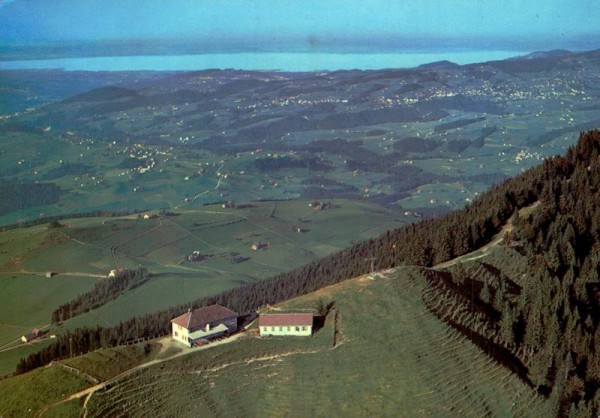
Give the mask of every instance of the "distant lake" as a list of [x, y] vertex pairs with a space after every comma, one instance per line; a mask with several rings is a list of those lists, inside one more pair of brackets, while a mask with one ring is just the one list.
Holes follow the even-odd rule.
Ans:
[[98, 57], [69, 58], [38, 60], [0, 61], [0, 69], [8, 70], [23, 69], [62, 69], [70, 71], [126, 71], [147, 70], [164, 71], [218, 69], [301, 71], [342, 70], [358, 69], [365, 70], [391, 68], [409, 68], [432, 62], [446, 60], [459, 64], [465, 64], [498, 60], [527, 54], [523, 51], [495, 51], [424, 52], [386, 53], [309, 53], [219, 53], [195, 55], [177, 55], [173, 56], [161, 55]]

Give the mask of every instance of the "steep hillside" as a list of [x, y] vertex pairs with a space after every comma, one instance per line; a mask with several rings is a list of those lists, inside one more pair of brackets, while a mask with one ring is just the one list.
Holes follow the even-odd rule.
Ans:
[[465, 261], [443, 270], [429, 272], [429, 303], [432, 311], [446, 322], [456, 328], [551, 400], [555, 415], [590, 416], [598, 413], [600, 406], [600, 269], [600, 157], [600, 132], [595, 131], [582, 135], [577, 146], [569, 150], [566, 156], [547, 161], [542, 167], [545, 182], [539, 191], [537, 203], [528, 210], [514, 213], [510, 221], [512, 228], [503, 235], [506, 247], [490, 256], [479, 259], [465, 257]]
[[[458, 332], [438, 321], [421, 298], [428, 288], [423, 269], [401, 268], [372, 276], [361, 276], [282, 304], [280, 308], [309, 308], [320, 305], [330, 307], [322, 326], [312, 338], [257, 337], [249, 336], [150, 367], [111, 381], [109, 387], [90, 393], [85, 392], [62, 404], [50, 396], [44, 404], [13, 401], [0, 382], [0, 410], [7, 404], [46, 412], [42, 416], [79, 416], [83, 413], [88, 417], [115, 416], [362, 416], [464, 416], [468, 415], [515, 416], [549, 416], [547, 401], [503, 367], [496, 364]], [[97, 359], [87, 355], [87, 360], [68, 363], [85, 373], [98, 376]], [[70, 389], [62, 399], [66, 400], [79, 389]], [[21, 384], [26, 388], [29, 383], [22, 379]]]

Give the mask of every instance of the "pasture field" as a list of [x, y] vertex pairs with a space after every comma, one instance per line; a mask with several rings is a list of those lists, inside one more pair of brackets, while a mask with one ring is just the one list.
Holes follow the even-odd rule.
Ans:
[[65, 364], [102, 381], [109, 379], [139, 364], [154, 359], [162, 347], [157, 343], [150, 342], [140, 344], [107, 349], [100, 349], [82, 356], [75, 357], [61, 362]]
[[32, 353], [40, 350], [49, 341], [24, 344], [18, 338], [29, 333], [34, 328], [40, 328], [49, 329], [51, 312], [60, 304], [72, 299], [91, 288], [96, 279], [88, 277], [64, 276], [56, 276], [50, 279], [42, 275], [10, 274], [0, 273], [0, 322], [0, 376], [14, 372], [16, 365], [20, 359]]
[[[332, 209], [317, 211], [311, 208], [308, 201], [251, 202], [241, 209], [227, 209], [217, 205], [178, 210], [176, 216], [164, 216], [154, 219], [145, 219], [136, 215], [113, 218], [100, 217], [69, 219], [61, 221], [64, 227], [49, 229], [46, 225], [0, 232], [0, 346], [12, 343], [35, 327], [49, 326], [51, 311], [89, 289], [112, 269], [146, 266], [152, 274], [149, 281], [99, 308], [71, 319], [59, 327], [50, 326], [51, 333], [83, 326], [111, 326], [134, 316], [181, 304], [243, 284], [260, 280], [304, 264], [324, 255], [348, 247], [352, 241], [376, 236], [389, 228], [398, 227], [415, 218], [396, 215], [386, 209], [370, 203], [331, 199]], [[0, 351], [0, 375], [13, 371], [19, 359], [32, 351], [31, 345], [6, 352]], [[208, 258], [203, 262], [189, 261], [186, 257], [196, 250]], [[255, 252], [250, 248], [253, 242], [269, 243], [268, 249]], [[44, 277], [47, 271], [59, 273], [51, 278]], [[241, 262], [231, 261], [234, 256], [241, 256]]]
[[96, 279], [86, 277], [64, 276], [56, 276], [50, 279], [36, 275], [18, 274], [12, 275], [0, 274], [0, 293], [2, 300], [0, 304], [0, 345], [5, 344], [36, 328], [41, 328], [49, 324], [51, 312], [57, 305], [73, 298], [90, 288]]
[[54, 340], [50, 338], [46, 338], [44, 339], [24, 344], [18, 339], [13, 340], [8, 343], [2, 345], [0, 349], [0, 378], [11, 376], [15, 371], [15, 367], [22, 358], [39, 351], [44, 347], [51, 344]]
[[[305, 308], [313, 306], [316, 300], [334, 303], [335, 310], [330, 311], [324, 326], [311, 338], [247, 338], [145, 369], [112, 384], [110, 390], [94, 393], [87, 405], [87, 416], [162, 416], [167, 415], [194, 416], [546, 416], [549, 412], [546, 401], [507, 370], [496, 364], [458, 333], [441, 322], [428, 311], [421, 299], [425, 283], [418, 269], [407, 268], [376, 276], [374, 280], [367, 276], [329, 287], [283, 304], [289, 308]], [[357, 364], [369, 365], [357, 370]]]

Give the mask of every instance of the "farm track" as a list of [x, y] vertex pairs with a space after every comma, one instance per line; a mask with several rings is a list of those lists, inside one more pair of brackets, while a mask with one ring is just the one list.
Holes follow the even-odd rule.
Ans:
[[[478, 249], [472, 252], [455, 258], [432, 267], [432, 269], [438, 270], [453, 266], [460, 262], [466, 262], [476, 260], [487, 256], [492, 248], [498, 246], [503, 242], [506, 235], [511, 232], [513, 228], [512, 221], [509, 219], [498, 234], [495, 235], [489, 243]], [[537, 201], [532, 204], [519, 210], [519, 216], [527, 216], [535, 210], [541, 202]]]
[[122, 245], [126, 244], [140, 237], [161, 227], [162, 225], [162, 220], [159, 220], [157, 225], [147, 230], [145, 230], [123, 241], [114, 244], [110, 247], [110, 251], [113, 258], [114, 264], [115, 262], [115, 267], [119, 267], [117, 252], [117, 248]]
[[[107, 276], [104, 274], [98, 274], [82, 272], [58, 272], [52, 271], [57, 274], [54, 275], [68, 276], [79, 277], [88, 277], [101, 279], [105, 279]], [[1, 271], [0, 274], [13, 275], [28, 275], [45, 276], [47, 272], [45, 271], [35, 271], [21, 270], [19, 271]]]
[[206, 345], [191, 349], [186, 350], [163, 359], [157, 359], [141, 364], [123, 372], [118, 375], [96, 385], [90, 387], [82, 391], [75, 393], [56, 403], [46, 406], [35, 413], [35, 417], [41, 417], [53, 406], [81, 398], [86, 397], [83, 407], [83, 416], [85, 417], [87, 414], [86, 408], [90, 398], [92, 397], [94, 393], [116, 383], [122, 379], [140, 370], [191, 354], [218, 346], [236, 341], [244, 335], [242, 332], [229, 337]]

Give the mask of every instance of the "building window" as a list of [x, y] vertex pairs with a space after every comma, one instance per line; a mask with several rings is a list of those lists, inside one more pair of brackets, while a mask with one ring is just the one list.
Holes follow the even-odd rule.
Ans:
[[290, 326], [287, 326], [287, 330], [289, 333], [290, 329]]
[[275, 327], [273, 326], [271, 326], [271, 331], [274, 332], [275, 331]]
[[175, 337], [178, 337], [178, 333], [176, 330], [174, 333]]
[[282, 326], [279, 326], [279, 332], [282, 332], [283, 329]]
[[297, 332], [301, 331], [300, 330], [300, 329], [297, 325], [295, 328], [296, 333]]

